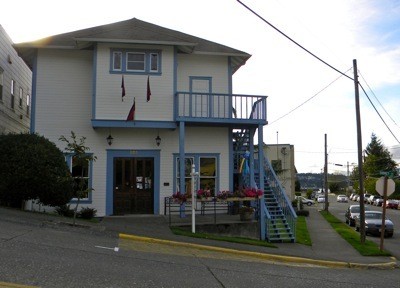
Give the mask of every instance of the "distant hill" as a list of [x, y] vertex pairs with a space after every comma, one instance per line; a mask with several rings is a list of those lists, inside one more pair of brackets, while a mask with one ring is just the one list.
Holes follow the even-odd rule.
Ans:
[[[324, 175], [320, 173], [298, 173], [297, 175], [297, 179], [300, 183], [301, 190], [306, 189], [317, 189], [322, 188], [324, 179]], [[328, 183], [337, 183], [340, 187], [345, 187], [347, 183], [347, 178], [345, 175], [329, 174], [328, 175]]]

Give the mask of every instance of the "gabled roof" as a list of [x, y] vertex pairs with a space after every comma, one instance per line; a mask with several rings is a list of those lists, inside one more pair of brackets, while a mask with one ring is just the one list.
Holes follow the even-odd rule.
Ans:
[[14, 46], [21, 56], [27, 62], [29, 66], [32, 66], [34, 52], [36, 48], [56, 49], [90, 49], [95, 42], [112, 43], [146, 44], [161, 45], [172, 45], [177, 47], [179, 52], [184, 53], [232, 56], [232, 68], [234, 72], [250, 58], [250, 54], [213, 42], [187, 34], [142, 21], [133, 17], [132, 19], [71, 32], [48, 37], [37, 41], [15, 44]]

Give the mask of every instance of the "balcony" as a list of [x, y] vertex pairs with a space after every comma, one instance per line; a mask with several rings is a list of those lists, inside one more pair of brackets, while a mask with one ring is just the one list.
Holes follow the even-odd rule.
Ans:
[[202, 93], [176, 92], [175, 99], [174, 113], [176, 121], [183, 121], [189, 124], [199, 124], [203, 123], [209, 126], [210, 124], [222, 126], [255, 126], [267, 124], [266, 105], [267, 96], [256, 96], [232, 94]]

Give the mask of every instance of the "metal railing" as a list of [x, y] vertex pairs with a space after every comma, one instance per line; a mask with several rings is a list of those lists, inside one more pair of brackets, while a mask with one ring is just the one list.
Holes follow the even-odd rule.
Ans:
[[[264, 174], [264, 178], [266, 182], [272, 190], [278, 203], [289, 226], [294, 239], [295, 239], [296, 228], [296, 223], [297, 215], [293, 208], [290, 200], [287, 195], [278, 178], [271, 164], [265, 155], [264, 157], [264, 168], [265, 172]], [[267, 236], [272, 226], [271, 216], [266, 212], [266, 232]], [[256, 165], [259, 161], [255, 161]]]
[[175, 119], [183, 118], [187, 119], [190, 118], [195, 119], [204, 118], [221, 119], [230, 120], [228, 119], [244, 120], [261, 121], [266, 122], [266, 102], [267, 96], [257, 96], [233, 94], [208, 93], [177, 92], [175, 96]]

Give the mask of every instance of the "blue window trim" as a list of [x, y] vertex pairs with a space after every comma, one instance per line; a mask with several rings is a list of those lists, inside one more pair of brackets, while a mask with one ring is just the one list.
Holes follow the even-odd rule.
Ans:
[[[89, 175], [88, 173], [89, 180], [89, 184], [88, 182], [89, 188], [92, 188], [93, 186], [93, 161], [90, 161], [89, 166]], [[66, 162], [71, 172], [72, 158], [75, 154], [71, 153], [70, 153], [65, 153], [65, 156]], [[89, 192], [88, 197], [88, 198], [81, 199], [79, 202], [81, 204], [91, 204], [92, 202], [92, 192]], [[69, 203], [72, 204], [76, 204], [77, 202], [78, 201], [73, 198]], [[86, 153], [86, 155], [94, 155], [91, 153]]]
[[[110, 64], [109, 66], [110, 74], [124, 74], [145, 75], [162, 75], [162, 51], [155, 49], [126, 49], [110, 48]], [[144, 71], [131, 71], [126, 69], [127, 61], [127, 52], [145, 53], [145, 67]], [[113, 58], [114, 52], [122, 52], [122, 63], [121, 70], [113, 70]], [[150, 71], [150, 64], [151, 54], [158, 54], [158, 71]]]
[[[217, 169], [215, 178], [216, 180], [216, 185], [215, 190], [217, 194], [220, 190], [220, 154], [218, 153], [185, 153], [185, 158], [194, 158], [195, 170], [197, 173], [199, 170], [200, 162], [200, 158], [205, 157], [212, 157], [216, 158], [217, 164], [216, 162], [217, 166], [216, 169]], [[179, 153], [174, 153], [173, 156], [173, 193], [174, 193], [179, 190], [176, 188], [180, 185], [177, 182], [177, 160], [180, 156]], [[198, 188], [199, 187], [195, 187], [196, 192]], [[199, 183], [196, 184], [199, 185]]]

